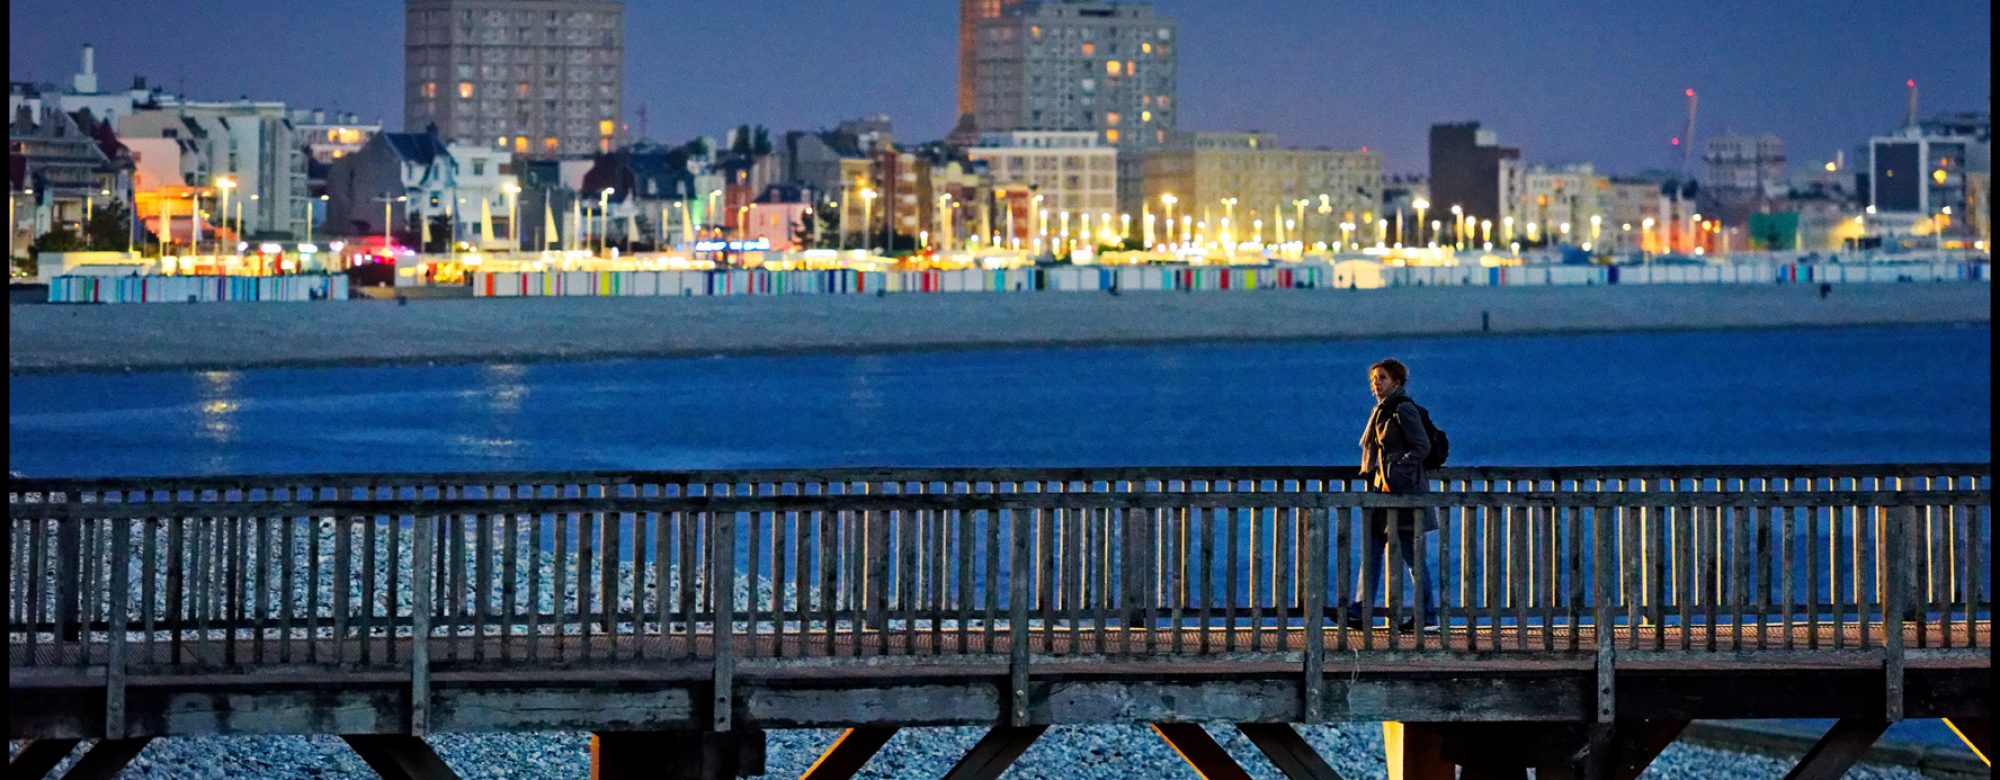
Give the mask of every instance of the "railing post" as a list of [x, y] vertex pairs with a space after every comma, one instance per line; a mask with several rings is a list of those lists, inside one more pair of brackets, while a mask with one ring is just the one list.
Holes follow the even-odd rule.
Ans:
[[[430, 687], [428, 682], [431, 623], [433, 607], [434, 546], [437, 516], [421, 516], [413, 519], [413, 573], [409, 580], [412, 608], [411, 685], [411, 708], [410, 735], [418, 737], [426, 736], [430, 729]], [[530, 610], [539, 609], [531, 603]]]
[[1615, 667], [1616, 647], [1611, 606], [1607, 591], [1612, 574], [1611, 558], [1618, 554], [1604, 542], [1612, 537], [1612, 511], [1608, 507], [1600, 506], [1593, 509], [1593, 523], [1591, 552], [1593, 560], [1592, 592], [1596, 641], [1597, 700], [1595, 718], [1597, 724], [1611, 724], [1615, 718]]
[[[713, 730], [717, 732], [731, 731], [733, 700], [734, 633], [733, 629], [736, 571], [735, 511], [715, 512], [711, 532], [714, 554], [710, 561], [711, 581], [715, 583], [713, 591], [715, 658], [713, 680], [714, 693]], [[833, 631], [830, 621], [827, 630]]]
[[1908, 536], [1914, 524], [1916, 510], [1914, 506], [1897, 506], [1889, 511], [1886, 539], [1886, 563], [1884, 575], [1887, 584], [1884, 590], [1884, 718], [1892, 723], [1902, 720], [1904, 705], [1904, 636], [1905, 612], [1912, 584], [1910, 578]]
[[1028, 623], [1029, 601], [1028, 589], [1032, 574], [1029, 520], [1035, 514], [1017, 509], [1010, 513], [1013, 538], [1013, 552], [1008, 571], [1010, 606], [1008, 626], [1010, 641], [1010, 667], [1009, 688], [1011, 707], [1009, 725], [1019, 727], [1028, 726], [1029, 650]]
[[1322, 507], [1308, 510], [1307, 523], [1304, 583], [1304, 600], [1301, 606], [1304, 616], [1304, 722], [1315, 723], [1323, 718], [1324, 637], [1323, 632], [1327, 564], [1328, 560], [1327, 539], [1328, 511]]
[[107, 618], [108, 643], [106, 673], [106, 739], [117, 740], [126, 738], [126, 640], [130, 592], [129, 571], [131, 519], [122, 518], [110, 521], [111, 543], [110, 603]]
[[[63, 502], [61, 511], [53, 513], [57, 522], [56, 545], [56, 630], [54, 638], [56, 642], [81, 640], [78, 625], [81, 595], [80, 578], [80, 563], [81, 529], [71, 510], [74, 502]], [[53, 499], [53, 492], [44, 496], [45, 502]]]

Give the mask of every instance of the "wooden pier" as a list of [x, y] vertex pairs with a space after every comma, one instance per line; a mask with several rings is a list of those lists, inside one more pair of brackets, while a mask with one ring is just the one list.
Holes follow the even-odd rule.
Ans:
[[[1635, 777], [1692, 719], [1833, 718], [1840, 721], [1792, 774], [1837, 777], [1895, 720], [1946, 718], [1984, 758], [1990, 745], [1991, 487], [1988, 464], [1444, 469], [1420, 497], [1364, 493], [1351, 468], [908, 469], [10, 480], [8, 615], [10, 740], [33, 740], [9, 762], [15, 776], [45, 775], [82, 739], [98, 740], [70, 776], [110, 776], [150, 739], [253, 734], [339, 734], [384, 777], [452, 777], [423, 739], [439, 732], [590, 730], [598, 777], [728, 777], [761, 773], [768, 729], [849, 728], [807, 776], [850, 777], [901, 727], [978, 724], [992, 729], [948, 777], [997, 777], [1048, 725], [1148, 723], [1205, 777], [1243, 772], [1199, 723], [1234, 723], [1290, 778], [1334, 777], [1288, 723], [1385, 721], [1392, 777], [1521, 776]], [[1408, 576], [1386, 577], [1386, 595], [1357, 590], [1373, 511], [1430, 509], [1441, 527], [1422, 538], [1421, 581], [1433, 582], [1439, 630], [1421, 629]]]

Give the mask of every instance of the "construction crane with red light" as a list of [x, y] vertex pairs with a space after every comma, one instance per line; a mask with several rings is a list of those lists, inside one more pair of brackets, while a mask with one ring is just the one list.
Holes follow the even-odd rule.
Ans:
[[1684, 91], [1687, 99], [1687, 114], [1683, 134], [1674, 140], [1675, 145], [1679, 146], [1681, 154], [1680, 167], [1680, 176], [1684, 180], [1690, 177], [1691, 153], [1694, 142], [1695, 125], [1697, 112], [1698, 102], [1696, 90], [1689, 88]]
[[1914, 79], [1907, 79], [1906, 83], [1908, 104], [1906, 118], [1906, 127], [1915, 127], [1917, 123], [1918, 89]]

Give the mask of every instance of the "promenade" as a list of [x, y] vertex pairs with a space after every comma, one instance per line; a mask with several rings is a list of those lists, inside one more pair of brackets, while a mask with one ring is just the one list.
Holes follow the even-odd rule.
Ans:
[[10, 305], [10, 372], [23, 373], [519, 361], [995, 348], [1662, 330], [1991, 323], [1991, 285], [1982, 282], [1837, 285], [1827, 298], [1809, 285], [1716, 285], [1541, 287], [1430, 287], [1369, 290], [1285, 290], [1230, 292], [1128, 292], [1124, 294], [809, 296], [710, 298], [557, 298], [361, 301], [309, 304], [92, 306]]

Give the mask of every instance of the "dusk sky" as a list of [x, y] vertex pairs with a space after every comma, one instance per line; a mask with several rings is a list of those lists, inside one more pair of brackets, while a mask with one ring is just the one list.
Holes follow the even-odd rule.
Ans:
[[[1991, 6], [1982, 0], [1907, 3], [1796, 1], [1633, 3], [1516, 0], [1512, 2], [1360, 3], [1323, 0], [1155, 0], [1158, 12], [1181, 19], [1181, 130], [1271, 130], [1287, 145], [1365, 147], [1383, 152], [1388, 173], [1423, 172], [1427, 126], [1442, 121], [1479, 119], [1533, 163], [1591, 162], [1614, 174], [1668, 166], [1685, 115], [1684, 88], [1701, 92], [1698, 139], [1726, 129], [1775, 133], [1785, 141], [1795, 171], [1899, 125], [1905, 108], [1904, 80], [1918, 80], [1922, 113], [1990, 108]], [[840, 119], [886, 112], [902, 141], [931, 140], [950, 130], [954, 117], [957, 3], [950, 0], [628, 0], [626, 121], [647, 105], [652, 138], [677, 141], [751, 122], [782, 130], [830, 127]], [[196, 97], [276, 99], [298, 106], [355, 111], [392, 129], [402, 127], [402, 3], [395, 0], [94, 0], [13, 0], [10, 5], [10, 80], [67, 82], [84, 42], [95, 43], [102, 86], [123, 88], [135, 74]]]

